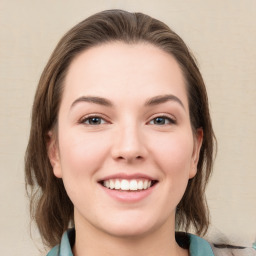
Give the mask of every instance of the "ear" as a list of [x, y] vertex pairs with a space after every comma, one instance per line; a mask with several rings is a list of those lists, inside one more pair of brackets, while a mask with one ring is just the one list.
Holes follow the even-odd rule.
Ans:
[[194, 145], [192, 157], [191, 162], [191, 169], [189, 175], [190, 180], [192, 178], [196, 175], [197, 171], [197, 165], [199, 160], [200, 152], [203, 140], [203, 130], [204, 129], [201, 128], [197, 129], [196, 134], [194, 136]]
[[48, 155], [51, 165], [52, 166], [54, 175], [58, 178], [62, 178], [62, 174], [60, 161], [59, 150], [58, 148], [56, 136], [54, 132], [53, 131], [49, 131], [48, 133], [48, 137], [47, 150]]

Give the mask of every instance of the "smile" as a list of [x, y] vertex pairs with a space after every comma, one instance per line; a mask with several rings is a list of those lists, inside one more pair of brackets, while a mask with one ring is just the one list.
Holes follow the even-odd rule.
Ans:
[[130, 179], [132, 180], [124, 179], [109, 179], [107, 180], [101, 181], [100, 184], [109, 189], [123, 191], [139, 191], [146, 190], [151, 187], [155, 185], [157, 182], [156, 180], [138, 179]]

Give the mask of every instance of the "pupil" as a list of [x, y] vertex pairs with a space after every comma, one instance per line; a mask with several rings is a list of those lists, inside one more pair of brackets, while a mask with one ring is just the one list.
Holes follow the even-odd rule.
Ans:
[[160, 117], [158, 117], [155, 119], [155, 123], [158, 124], [165, 124], [165, 119]]
[[95, 124], [93, 125], [97, 124], [100, 124], [100, 118], [96, 117], [92, 117], [89, 121], [90, 124]]

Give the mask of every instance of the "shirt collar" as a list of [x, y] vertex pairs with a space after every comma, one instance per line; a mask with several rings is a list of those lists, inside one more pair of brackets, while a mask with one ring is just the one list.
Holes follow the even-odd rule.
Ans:
[[[47, 255], [48, 256], [73, 256], [72, 249], [71, 249], [74, 243], [75, 237], [75, 231], [74, 229], [70, 229], [63, 234], [60, 245], [54, 247]], [[190, 256], [214, 256], [212, 249], [209, 243], [205, 240], [195, 235], [189, 234], [188, 234], [190, 242], [189, 250], [190, 254]]]
[[214, 256], [212, 249], [209, 243], [205, 240], [195, 235], [189, 234], [190, 241], [189, 252], [190, 252], [190, 256]]

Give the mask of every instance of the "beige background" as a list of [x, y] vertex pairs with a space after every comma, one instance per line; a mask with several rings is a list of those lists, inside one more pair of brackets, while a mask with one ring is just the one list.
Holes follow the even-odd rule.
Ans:
[[193, 51], [199, 63], [208, 88], [212, 117], [219, 147], [214, 174], [208, 187], [207, 194], [212, 217], [212, 228], [209, 236], [216, 238], [228, 238], [231, 242], [250, 245], [256, 238], [256, 68], [256, 0], [196, 0], [192, 1], [168, 0], [121, 1], [55, 0], [0, 0], [0, 159], [0, 169], [1, 173], [0, 186], [0, 249], [1, 255], [40, 255], [36, 247], [42, 248], [37, 234], [32, 242], [29, 233], [29, 222], [27, 202], [24, 189], [23, 158], [28, 137], [31, 107], [36, 85], [42, 70], [51, 52], [60, 38], [68, 29], [87, 16], [104, 9], [116, 8], [144, 12], [162, 20], [175, 30], [185, 41]]

